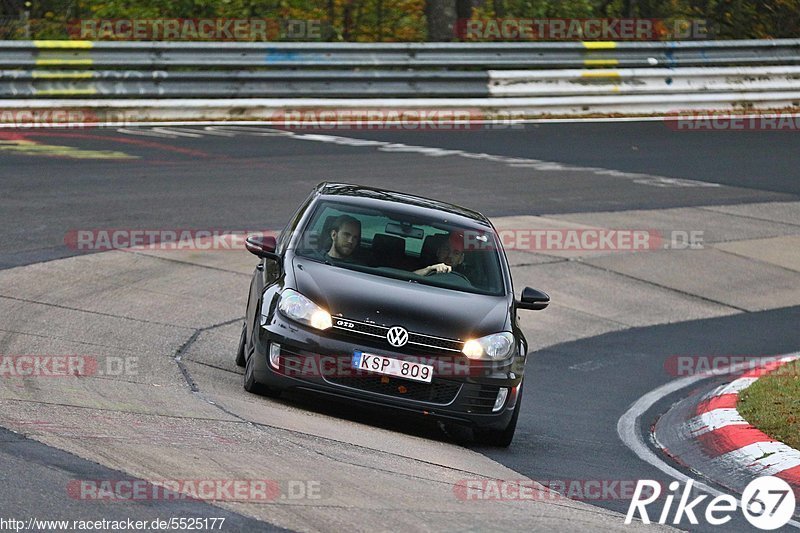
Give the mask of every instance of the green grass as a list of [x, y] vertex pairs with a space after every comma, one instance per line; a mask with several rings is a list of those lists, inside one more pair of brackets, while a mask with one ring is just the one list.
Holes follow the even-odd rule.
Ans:
[[771, 437], [784, 443], [796, 449], [800, 449], [800, 360], [785, 365], [776, 371], [762, 377], [752, 385], [740, 394], [737, 408], [741, 415], [751, 424]]

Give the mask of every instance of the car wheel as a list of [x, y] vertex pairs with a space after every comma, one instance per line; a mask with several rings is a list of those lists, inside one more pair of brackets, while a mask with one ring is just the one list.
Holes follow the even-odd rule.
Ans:
[[254, 372], [256, 353], [254, 352], [246, 359], [243, 383], [244, 389], [248, 392], [273, 398], [277, 398], [281, 396], [281, 391], [272, 389], [257, 381]]
[[246, 363], [245, 356], [246, 327], [246, 323], [243, 323], [242, 330], [237, 350], [235, 362], [237, 366], [241, 367], [245, 367]]
[[522, 401], [522, 390], [521, 390], [511, 419], [505, 429], [501, 430], [483, 430], [477, 429], [473, 430], [475, 441], [482, 445], [507, 448], [512, 443], [516, 428]]

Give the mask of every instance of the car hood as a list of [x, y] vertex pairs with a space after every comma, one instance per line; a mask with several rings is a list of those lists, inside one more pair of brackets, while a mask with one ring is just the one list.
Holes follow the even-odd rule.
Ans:
[[444, 289], [427, 285], [373, 275], [295, 257], [293, 261], [293, 272], [297, 290], [328, 310], [332, 315], [387, 326], [400, 325], [411, 331], [448, 338], [465, 340], [509, 329], [508, 318], [509, 303], [504, 296], [489, 296]]

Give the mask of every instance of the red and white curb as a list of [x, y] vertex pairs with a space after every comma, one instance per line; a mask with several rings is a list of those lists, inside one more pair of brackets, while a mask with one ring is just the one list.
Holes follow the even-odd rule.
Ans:
[[800, 498], [800, 452], [770, 437], [748, 423], [740, 414], [736, 408], [740, 394], [761, 377], [800, 357], [793, 355], [770, 361], [755, 369], [747, 371], [732, 381], [717, 387], [707, 394], [691, 396], [671, 408], [654, 426], [654, 435], [656, 442], [664, 452], [680, 463], [703, 476], [740, 493], [750, 481], [760, 476], [774, 476], [783, 479], [793, 487], [796, 494]]
[[797, 357], [786, 357], [747, 372], [737, 379], [728, 384], [717, 388], [705, 399], [698, 404], [695, 418], [687, 421], [691, 432], [712, 459], [712, 469], [725, 468], [738, 468], [747, 471], [754, 477], [769, 475], [782, 478], [795, 488], [795, 492], [800, 496], [800, 452], [774, 439], [752, 426], [741, 416], [736, 407], [740, 393], [745, 390], [762, 376], [776, 370]]

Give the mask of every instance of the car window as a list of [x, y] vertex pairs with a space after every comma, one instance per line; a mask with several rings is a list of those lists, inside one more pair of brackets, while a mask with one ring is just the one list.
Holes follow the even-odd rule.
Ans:
[[[337, 267], [356, 270], [379, 276], [401, 279], [459, 291], [496, 295], [505, 294], [498, 245], [494, 233], [487, 227], [468, 227], [451, 224], [444, 213], [441, 219], [409, 219], [407, 214], [384, 210], [368, 209], [339, 202], [322, 202], [317, 207], [297, 242], [296, 254]], [[338, 248], [331, 236], [336, 225], [355, 222], [360, 228], [361, 239], [354, 248]], [[436, 264], [449, 266], [450, 272], [431, 272], [425, 269]]]

